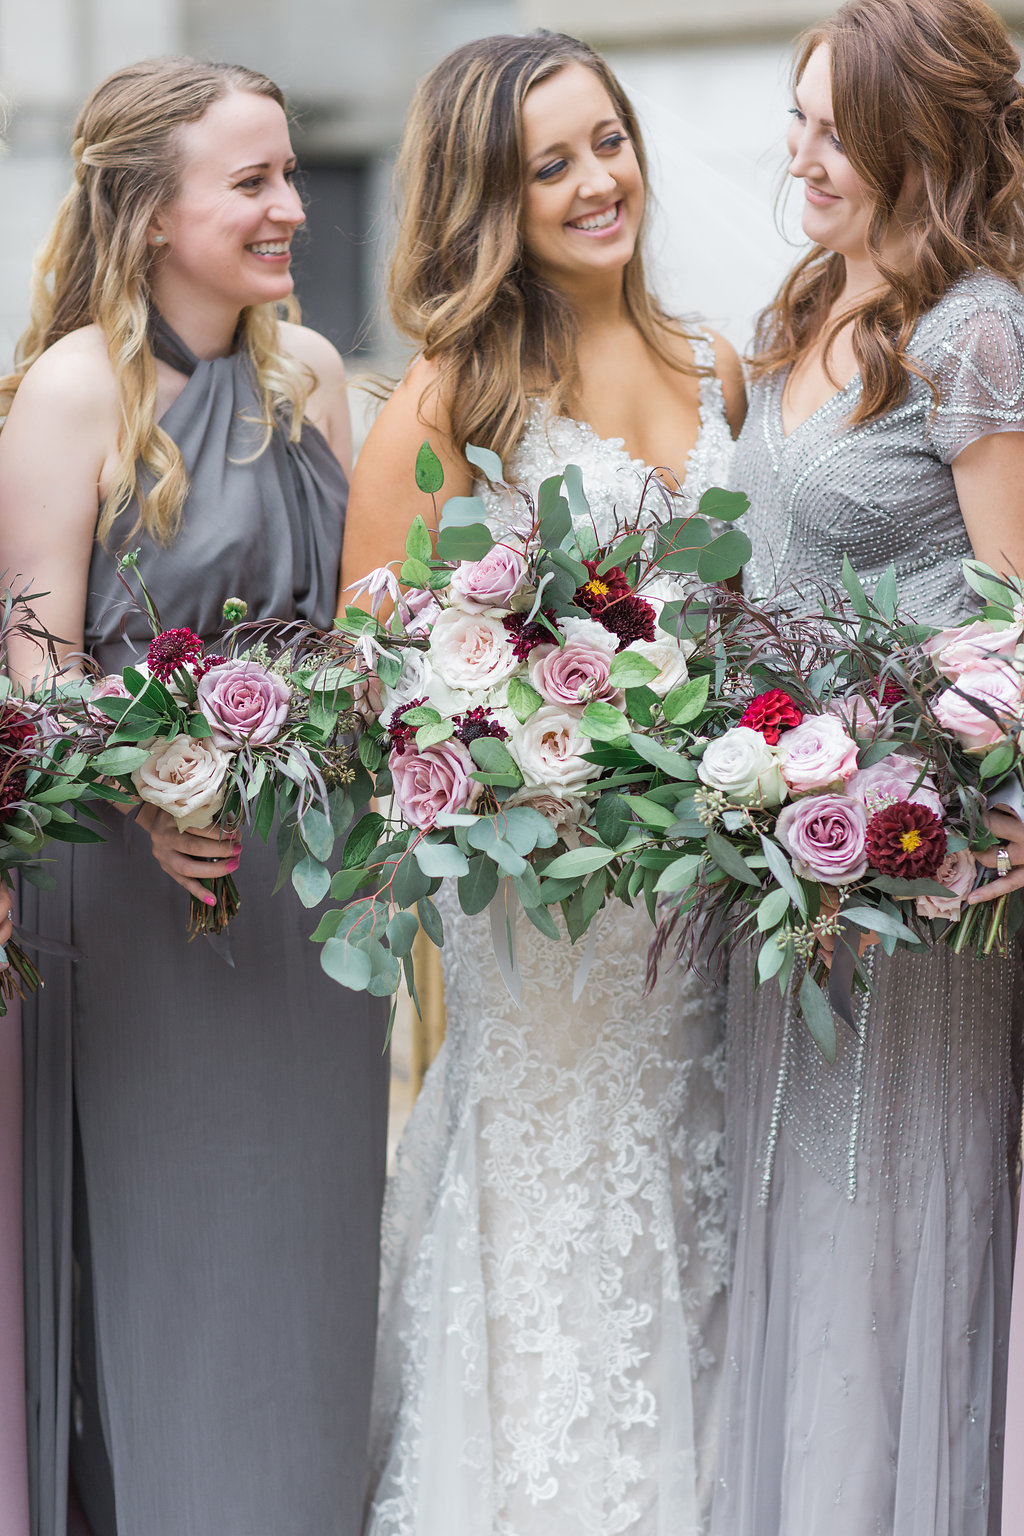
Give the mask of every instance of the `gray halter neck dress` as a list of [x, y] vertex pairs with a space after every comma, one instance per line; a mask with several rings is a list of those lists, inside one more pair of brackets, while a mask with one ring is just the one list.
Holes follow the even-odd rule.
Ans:
[[[1012, 1170], [1020, 1132], [1019, 1051], [1024, 1023], [1024, 976], [1019, 957], [981, 960], [939, 948], [925, 956], [871, 954], [874, 994], [861, 998], [857, 1033], [841, 1025], [836, 1064], [826, 1065], [794, 1007], [772, 983], [754, 989], [750, 954], [739, 951], [730, 968], [727, 1014], [727, 1169], [735, 1253], [726, 1356], [726, 1401], [712, 1530], [720, 1536], [991, 1536], [998, 1528], [1012, 1243]], [[960, 567], [970, 548], [950, 467], [961, 450], [986, 434], [1024, 430], [1024, 297], [1012, 286], [981, 270], [960, 279], [920, 321], [908, 349], [937, 380], [942, 398], [935, 413], [928, 385], [914, 377], [904, 402], [874, 422], [854, 427], [848, 421], [861, 385], [857, 378], [787, 437], [781, 427], [782, 376], [757, 383], [733, 464], [732, 485], [750, 495], [753, 556], [744, 574], [748, 593], [765, 596], [778, 584], [804, 582], [812, 606], [817, 582], [837, 583], [844, 551], [870, 587], [894, 561], [904, 606], [924, 622], [961, 623], [974, 606]]]
[[[308, 936], [316, 922], [288, 886], [273, 897], [277, 857], [256, 838], [247, 839], [236, 878], [243, 905], [230, 930], [233, 968], [206, 941], [187, 942], [188, 896], [157, 865], [135, 821], [112, 813], [104, 845], [58, 848], [54, 893], [25, 892], [24, 925], [75, 945], [78, 962], [46, 961], [46, 987], [25, 1006], [27, 1335], [34, 1536], [64, 1532], [69, 1429], [76, 1480], [96, 1536], [351, 1536], [359, 1529], [375, 1332], [379, 1218], [384, 1176], [387, 1080], [382, 1001], [344, 991], [324, 975]], [[257, 397], [249, 362], [241, 354], [200, 362], [158, 321], [153, 350], [189, 379], [161, 422], [183, 453], [191, 485], [180, 533], [167, 549], [140, 535], [141, 568], [165, 623], [215, 638], [226, 597], [244, 597], [251, 617], [306, 618], [326, 628], [333, 619], [347, 485], [325, 438], [307, 423], [297, 444], [278, 429], [260, 456]], [[85, 641], [106, 672], [146, 652], [148, 625], [126, 609], [112, 554], [96, 545], [89, 574]], [[80, 1132], [72, 1186], [72, 1102]]]

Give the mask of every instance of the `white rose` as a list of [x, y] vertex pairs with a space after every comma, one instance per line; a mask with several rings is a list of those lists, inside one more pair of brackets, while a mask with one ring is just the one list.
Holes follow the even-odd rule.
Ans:
[[132, 777], [140, 797], [166, 811], [174, 817], [179, 832], [209, 825], [224, 803], [226, 774], [232, 754], [215, 746], [209, 740], [196, 740], [184, 735], [158, 741], [147, 761], [132, 773]]
[[558, 627], [564, 635], [567, 643], [581, 643], [589, 646], [607, 650], [611, 654], [615, 654], [619, 644], [619, 637], [594, 620], [576, 617], [567, 617], [559, 620]]
[[729, 729], [708, 745], [698, 766], [699, 777], [708, 786], [724, 793], [733, 804], [779, 805], [786, 798], [787, 788], [782, 776], [778, 756], [759, 731], [740, 726]]
[[680, 601], [686, 598], [692, 588], [693, 577], [689, 586], [685, 581], [663, 572], [651, 580], [644, 583], [638, 594], [655, 609], [656, 616], [660, 619], [661, 612], [667, 603]]
[[556, 793], [577, 790], [601, 772], [599, 765], [584, 760], [582, 753], [591, 751], [591, 740], [579, 731], [580, 712], [556, 705], [543, 705], [535, 711], [524, 724], [517, 722], [511, 732], [508, 747], [521, 770], [528, 785], [545, 787]]
[[688, 651], [668, 635], [663, 633], [653, 641], [638, 640], [629, 644], [621, 654], [635, 654], [643, 657], [659, 668], [658, 675], [646, 685], [661, 698], [687, 681], [689, 675], [685, 656], [694, 649], [691, 642]]
[[428, 696], [433, 671], [426, 652], [413, 648], [405, 650], [400, 676], [395, 684], [383, 689], [381, 717], [386, 723], [390, 723], [395, 714], [407, 708], [414, 701]]
[[507, 681], [519, 664], [503, 625], [498, 619], [449, 608], [438, 617], [431, 633], [429, 647], [430, 662], [440, 679], [451, 688], [470, 690], [488, 689]]

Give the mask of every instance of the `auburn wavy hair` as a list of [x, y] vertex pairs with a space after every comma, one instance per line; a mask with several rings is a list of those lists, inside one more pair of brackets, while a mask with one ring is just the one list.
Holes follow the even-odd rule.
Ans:
[[[822, 45], [830, 51], [833, 115], [844, 153], [874, 200], [866, 244], [887, 287], [854, 307], [852, 342], [863, 386], [851, 423], [872, 421], [904, 399], [911, 373], [926, 379], [937, 398], [935, 383], [906, 351], [916, 323], [962, 274], [983, 267], [1016, 284], [1024, 271], [1024, 91], [1014, 76], [1021, 65], [1002, 20], [980, 0], [849, 0], [835, 16], [803, 35], [792, 74], [797, 85], [813, 52]], [[828, 321], [843, 288], [846, 264], [839, 254], [816, 245], [798, 263], [759, 320], [752, 368], [755, 378], [791, 366], [824, 331], [825, 367], [837, 335], [851, 320], [849, 309]], [[920, 188], [909, 208], [900, 204], [911, 259], [897, 268], [882, 257], [883, 244], [911, 169]]]
[[[161, 543], [170, 543], [179, 526], [189, 485], [180, 450], [156, 422], [157, 376], [149, 341], [150, 274], [161, 253], [147, 242], [152, 215], [174, 200], [181, 156], [178, 135], [181, 126], [198, 121], [215, 101], [236, 90], [268, 97], [286, 109], [283, 93], [265, 76], [242, 66], [200, 63], [189, 58], [165, 58], [133, 64], [112, 74], [91, 93], [76, 122], [72, 149], [75, 177], [34, 266], [30, 324], [17, 345], [14, 371], [0, 380], [0, 414], [5, 415], [28, 368], [52, 344], [76, 329], [94, 323], [104, 335], [120, 398], [121, 416], [115, 481], [101, 511], [96, 536], [106, 542], [117, 518], [135, 504], [138, 517], [125, 542], [141, 527]], [[265, 449], [276, 423], [286, 420], [291, 440], [298, 439], [311, 382], [309, 371], [282, 353], [278, 337], [278, 305], [268, 304], [242, 310], [238, 344], [251, 358], [259, 392]], [[298, 305], [291, 303], [287, 312], [297, 319]]]
[[[632, 143], [646, 187], [647, 165], [636, 115], [619, 82], [599, 55], [576, 38], [540, 30], [524, 36], [494, 35], [458, 47], [420, 83], [408, 113], [395, 179], [401, 200], [398, 235], [390, 269], [388, 295], [394, 323], [439, 370], [437, 390], [449, 414], [453, 443], [459, 452], [473, 442], [507, 455], [523, 434], [530, 397], [545, 396], [559, 413], [571, 404], [578, 381], [575, 315], [565, 295], [532, 268], [524, 250], [521, 227], [525, 180], [521, 107], [530, 90], [572, 62], [589, 68], [603, 84]], [[658, 357], [677, 372], [694, 375], [705, 371], [678, 359], [670, 342], [688, 332], [663, 311], [647, 289], [640, 240], [624, 272], [625, 303], [635, 326]]]

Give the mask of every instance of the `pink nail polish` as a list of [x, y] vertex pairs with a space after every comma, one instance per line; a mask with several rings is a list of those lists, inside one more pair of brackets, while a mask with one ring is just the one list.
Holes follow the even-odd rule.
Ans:
[[240, 856], [237, 856], [227, 867], [226, 874], [233, 874], [239, 866], [240, 860]]
[[209, 906], [217, 905], [215, 896], [211, 894], [208, 894], [203, 897], [204, 902]]

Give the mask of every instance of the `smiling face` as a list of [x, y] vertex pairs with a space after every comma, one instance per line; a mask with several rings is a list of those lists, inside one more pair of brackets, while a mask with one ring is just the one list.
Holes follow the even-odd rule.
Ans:
[[589, 280], [621, 273], [634, 253], [646, 199], [643, 179], [632, 143], [600, 78], [584, 65], [573, 61], [528, 91], [522, 111], [525, 181], [522, 218], [523, 246], [534, 269], [560, 287], [572, 289]]
[[791, 161], [788, 174], [804, 182], [803, 230], [811, 240], [855, 262], [867, 258], [867, 231], [874, 205], [870, 191], [848, 162], [836, 133], [832, 103], [831, 61], [829, 49], [822, 44], [813, 51], [797, 85], [788, 144]]
[[284, 299], [293, 291], [289, 243], [305, 216], [293, 182], [295, 165], [284, 112], [274, 100], [246, 91], [233, 91], [213, 103], [200, 119], [180, 129], [181, 168], [176, 196], [152, 221], [148, 240], [160, 254], [149, 279], [156, 305], [166, 313], [165, 300], [186, 304], [211, 316], [237, 316], [243, 307]]

